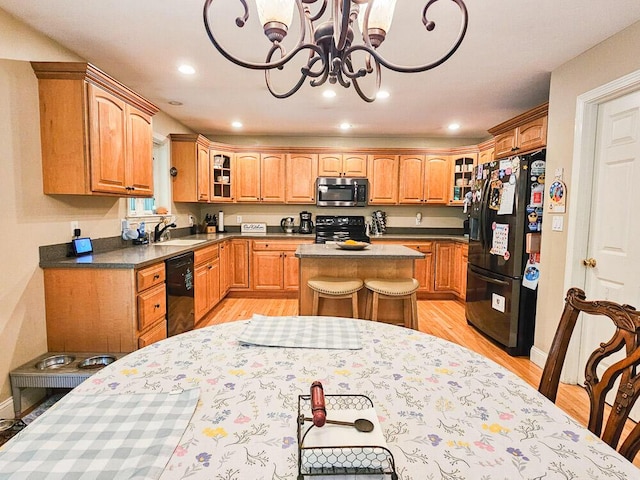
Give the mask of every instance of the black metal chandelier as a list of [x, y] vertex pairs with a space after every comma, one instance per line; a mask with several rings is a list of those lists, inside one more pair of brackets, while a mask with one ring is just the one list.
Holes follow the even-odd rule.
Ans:
[[[409, 73], [423, 72], [439, 66], [451, 57], [459, 47], [466, 33], [468, 21], [468, 13], [463, 0], [450, 0], [459, 7], [462, 17], [459, 33], [449, 50], [438, 59], [419, 66], [402, 66], [389, 62], [377, 50], [384, 40], [391, 24], [396, 0], [255, 0], [259, 18], [265, 34], [271, 43], [264, 62], [258, 63], [241, 60], [224, 49], [212, 31], [209, 19], [209, 10], [214, 0], [205, 0], [203, 15], [205, 28], [211, 42], [223, 56], [235, 64], [249, 69], [264, 70], [266, 84], [272, 95], [278, 98], [287, 98], [297, 92], [309, 76], [311, 86], [319, 86], [328, 81], [331, 85], [337, 83], [346, 88], [353, 85], [359, 96], [367, 102], [373, 102], [380, 88], [381, 78], [381, 65], [396, 72]], [[297, 82], [289, 91], [283, 93], [275, 92], [268, 73], [273, 69], [281, 69], [302, 50], [306, 50], [308, 54], [306, 65], [301, 68], [301, 75]], [[288, 53], [282, 43], [292, 22], [294, 11], [297, 11], [300, 25], [300, 35], [297, 43]], [[363, 91], [357, 80], [370, 74], [375, 74], [375, 93], [370, 97]], [[428, 0], [422, 11], [422, 23], [428, 32], [434, 31], [435, 23], [427, 17], [430, 7], [440, 0]], [[236, 18], [235, 23], [241, 29], [249, 19], [249, 10], [246, 0], [239, 0], [244, 10], [244, 14]], [[353, 54], [359, 51], [365, 52], [364, 66], [359, 68], [354, 67]], [[354, 43], [354, 23], [358, 23], [363, 43]], [[316, 5], [317, 11], [311, 12], [311, 5]]]

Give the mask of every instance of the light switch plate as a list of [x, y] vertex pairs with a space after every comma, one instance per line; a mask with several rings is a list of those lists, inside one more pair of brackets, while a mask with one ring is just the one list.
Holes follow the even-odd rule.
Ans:
[[563, 231], [563, 216], [557, 215], [553, 216], [552, 217], [552, 231], [559, 231], [557, 232]]

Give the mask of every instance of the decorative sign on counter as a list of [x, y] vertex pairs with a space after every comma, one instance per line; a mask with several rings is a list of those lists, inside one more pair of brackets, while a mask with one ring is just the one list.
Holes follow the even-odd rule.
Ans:
[[241, 234], [267, 234], [267, 223], [241, 223]]

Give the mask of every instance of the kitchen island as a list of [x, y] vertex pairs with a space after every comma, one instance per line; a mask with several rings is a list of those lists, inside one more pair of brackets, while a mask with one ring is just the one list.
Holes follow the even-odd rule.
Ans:
[[[311, 244], [299, 245], [295, 255], [300, 259], [299, 278], [299, 315], [312, 315], [313, 291], [306, 285], [310, 278], [319, 276], [367, 278], [387, 278], [414, 277], [414, 260], [423, 258], [424, 254], [401, 245], [391, 244], [373, 244], [362, 250], [343, 250], [336, 244], [328, 243], [324, 244]], [[378, 320], [403, 325], [403, 305], [402, 301], [381, 300]], [[350, 299], [332, 300], [323, 299], [320, 303], [319, 315], [340, 316], [351, 316]], [[366, 308], [367, 292], [364, 287], [358, 294], [358, 309], [363, 317]]]

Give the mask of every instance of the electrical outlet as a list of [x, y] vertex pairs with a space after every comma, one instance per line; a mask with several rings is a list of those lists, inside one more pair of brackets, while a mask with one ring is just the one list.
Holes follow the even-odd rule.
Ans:
[[71, 235], [72, 237], [75, 236], [75, 230], [78, 229], [79, 229], [79, 222], [77, 221], [72, 221], [70, 222], [71, 228]]
[[242, 223], [242, 217], [241, 215], [237, 215], [236, 218], [236, 223], [238, 224]]

